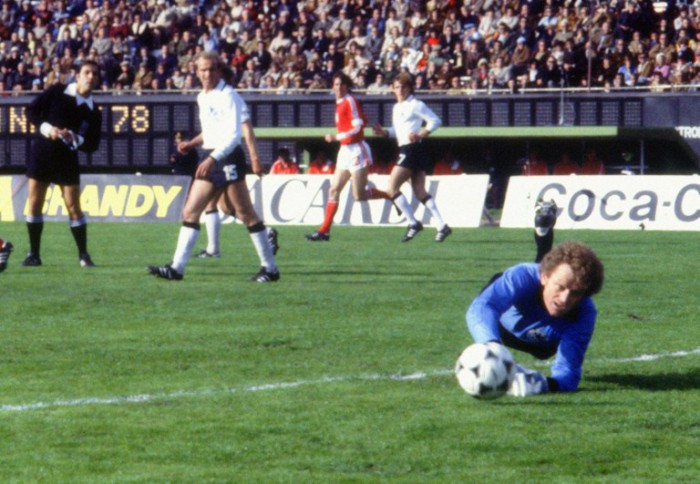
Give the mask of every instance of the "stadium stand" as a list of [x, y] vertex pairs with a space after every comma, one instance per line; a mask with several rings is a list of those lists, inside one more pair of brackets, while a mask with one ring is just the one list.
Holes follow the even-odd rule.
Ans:
[[346, 0], [334, 2], [327, 0], [202, 0], [196, 1], [174, 0], [3, 0], [0, 9], [0, 91], [38, 91], [50, 83], [71, 80], [75, 64], [88, 57], [100, 63], [104, 90], [173, 90], [198, 88], [191, 61], [199, 50], [216, 50], [233, 70], [238, 88], [297, 92], [312, 89], [327, 89], [333, 73], [342, 69], [354, 79], [358, 90], [371, 85], [380, 71], [387, 80], [402, 70], [412, 73], [421, 89], [440, 90], [463, 88], [466, 92], [482, 89], [489, 91], [558, 88], [615, 89], [648, 88], [659, 89], [697, 85], [700, 79], [700, 6], [697, 2], [633, 0], [622, 2], [538, 0], [479, 1], [463, 0]]

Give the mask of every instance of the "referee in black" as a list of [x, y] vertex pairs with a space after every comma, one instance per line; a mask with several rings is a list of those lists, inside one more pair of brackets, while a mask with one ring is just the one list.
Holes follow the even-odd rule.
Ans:
[[94, 61], [83, 61], [79, 67], [75, 81], [67, 85], [57, 84], [50, 86], [33, 100], [27, 108], [27, 118], [37, 127], [38, 133], [27, 168], [28, 188], [28, 211], [27, 222], [30, 250], [22, 266], [40, 266], [42, 262], [40, 256], [41, 237], [43, 229], [43, 207], [48, 187], [52, 182], [60, 187], [70, 221], [70, 228], [77, 245], [81, 267], [95, 266], [87, 251], [87, 230], [86, 219], [80, 204], [80, 178], [78, 150], [88, 153], [97, 150], [100, 140], [101, 114], [92, 97], [92, 92], [99, 82], [99, 67]]

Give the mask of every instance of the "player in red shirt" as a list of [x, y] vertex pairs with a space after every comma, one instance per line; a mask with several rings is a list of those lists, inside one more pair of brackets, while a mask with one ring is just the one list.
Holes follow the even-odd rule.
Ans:
[[329, 143], [336, 141], [340, 142], [340, 149], [338, 153], [336, 167], [329, 192], [329, 198], [326, 205], [324, 222], [316, 232], [306, 235], [306, 239], [310, 241], [330, 241], [330, 232], [334, 217], [338, 209], [339, 196], [348, 181], [352, 179], [352, 189], [355, 200], [360, 201], [375, 199], [390, 199], [386, 193], [375, 188], [367, 187], [369, 167], [373, 164], [370, 148], [364, 140], [364, 129], [367, 124], [367, 120], [357, 99], [351, 95], [352, 81], [346, 74], [339, 72], [333, 77], [333, 89], [336, 99], [336, 124], [337, 134], [326, 134], [324, 140]]

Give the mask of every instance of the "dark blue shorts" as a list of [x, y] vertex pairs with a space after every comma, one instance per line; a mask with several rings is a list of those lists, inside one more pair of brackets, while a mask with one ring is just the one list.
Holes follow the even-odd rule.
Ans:
[[399, 149], [399, 157], [396, 164], [400, 166], [408, 169], [415, 173], [422, 172], [428, 173], [432, 172], [434, 163], [424, 143], [417, 142], [402, 146]]
[[247, 173], [247, 167], [244, 150], [239, 146], [225, 158], [217, 163], [216, 166], [209, 175], [208, 180], [211, 181], [216, 189], [224, 188], [229, 184], [241, 181], [245, 181], [245, 177]]

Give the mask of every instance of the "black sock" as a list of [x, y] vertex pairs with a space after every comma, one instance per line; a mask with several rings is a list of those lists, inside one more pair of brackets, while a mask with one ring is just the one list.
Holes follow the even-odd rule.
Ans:
[[83, 254], [87, 253], [87, 224], [83, 224], [76, 226], [71, 226], [71, 231], [75, 241], [78, 248], [79, 254]]
[[552, 227], [545, 235], [539, 236], [535, 231], [534, 235], [537, 251], [535, 262], [539, 263], [542, 259], [551, 249], [553, 245], [553, 237], [554, 229]]
[[29, 236], [30, 248], [30, 254], [31, 254], [39, 258], [40, 254], [41, 239], [44, 223], [42, 222], [27, 222], [27, 227]]

